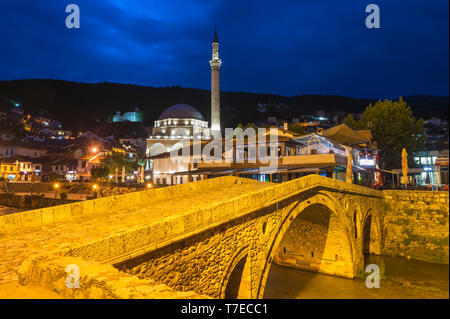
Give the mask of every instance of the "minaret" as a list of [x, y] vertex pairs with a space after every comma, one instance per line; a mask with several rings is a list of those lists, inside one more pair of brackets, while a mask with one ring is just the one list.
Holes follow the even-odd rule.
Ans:
[[220, 121], [220, 95], [219, 76], [219, 72], [222, 61], [219, 58], [219, 46], [217, 34], [216, 30], [214, 30], [214, 37], [212, 45], [212, 60], [210, 60], [211, 72], [211, 133], [217, 132], [221, 132]]

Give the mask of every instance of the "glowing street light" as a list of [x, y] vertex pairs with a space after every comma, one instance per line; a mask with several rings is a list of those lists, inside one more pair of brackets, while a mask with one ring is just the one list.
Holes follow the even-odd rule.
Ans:
[[59, 186], [59, 185], [60, 184], [56, 183], [52, 186], [54, 186], [55, 192], [55, 200], [57, 197], [57, 193]]
[[149, 189], [153, 187], [154, 186], [150, 183], [148, 183], [147, 185], [147, 189], [148, 187]]
[[95, 153], [99, 150], [98, 149], [97, 147], [93, 147], [92, 150], [93, 153]]
[[94, 184], [92, 187], [93, 190], [95, 191], [100, 187], [96, 184]]

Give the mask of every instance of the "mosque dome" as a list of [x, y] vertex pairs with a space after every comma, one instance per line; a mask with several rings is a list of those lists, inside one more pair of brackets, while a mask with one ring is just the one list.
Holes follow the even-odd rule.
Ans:
[[169, 107], [163, 112], [159, 118], [159, 120], [170, 119], [168, 118], [187, 119], [191, 119], [204, 120], [203, 116], [202, 115], [197, 109], [192, 106], [185, 104], [176, 104]]

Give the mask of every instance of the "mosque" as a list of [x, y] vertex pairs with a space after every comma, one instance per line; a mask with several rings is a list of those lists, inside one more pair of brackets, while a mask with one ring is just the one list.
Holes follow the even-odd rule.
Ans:
[[147, 138], [147, 156], [151, 157], [160, 154], [172, 151], [181, 148], [190, 144], [197, 140], [208, 140], [214, 134], [221, 131], [220, 122], [220, 98], [219, 75], [220, 67], [222, 62], [219, 57], [219, 44], [216, 30], [215, 29], [212, 47], [212, 59], [210, 60], [211, 72], [211, 128], [200, 112], [195, 107], [185, 104], [176, 104], [167, 108], [153, 124], [152, 135]]

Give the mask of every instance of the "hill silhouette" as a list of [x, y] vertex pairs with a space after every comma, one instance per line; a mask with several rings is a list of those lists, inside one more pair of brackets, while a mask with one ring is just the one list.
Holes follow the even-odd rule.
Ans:
[[[210, 90], [183, 88], [178, 86], [168, 87], [148, 87], [128, 84], [108, 83], [82, 83], [59, 80], [50, 80], [30, 79], [27, 80], [0, 81], [0, 109], [5, 111], [11, 107], [10, 100], [17, 100], [21, 102], [26, 110], [40, 109], [46, 110], [55, 118], [62, 121], [66, 127], [76, 130], [86, 130], [91, 126], [103, 123], [113, 116], [116, 111], [131, 111], [137, 107], [144, 112], [144, 126], [150, 126], [168, 106], [179, 103], [189, 104], [200, 110], [206, 119], [210, 119]], [[225, 92], [221, 91], [221, 103], [222, 125], [229, 127], [234, 127], [239, 123], [253, 122], [259, 120], [263, 120], [271, 115], [283, 119], [289, 119], [305, 114], [312, 114], [319, 109], [328, 112], [342, 111], [355, 113], [362, 112], [368, 104], [377, 102], [372, 99], [363, 99], [330, 95], [305, 95], [288, 97], [272, 94], [263, 94], [236, 92]], [[411, 106], [416, 117], [428, 118], [434, 116], [448, 119], [448, 97], [442, 97], [422, 95], [403, 97]], [[282, 111], [269, 109], [268, 113], [258, 113], [255, 105], [260, 102], [264, 103], [271, 102], [288, 104], [290, 109]]]

